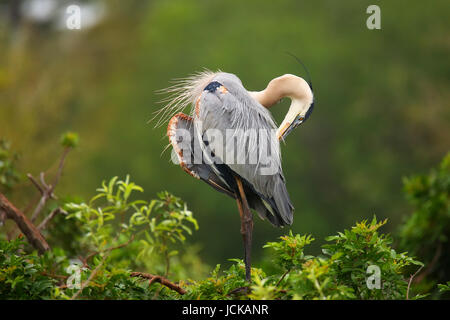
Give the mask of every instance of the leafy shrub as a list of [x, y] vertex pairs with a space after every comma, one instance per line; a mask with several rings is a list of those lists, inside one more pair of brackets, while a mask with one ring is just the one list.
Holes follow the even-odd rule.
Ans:
[[444, 158], [438, 168], [432, 170], [428, 175], [417, 175], [404, 179], [404, 187], [407, 198], [414, 207], [414, 211], [402, 225], [399, 232], [400, 247], [419, 257], [425, 264], [424, 268], [415, 279], [418, 284], [414, 287], [420, 292], [425, 293], [429, 292], [439, 296], [437, 291], [435, 285], [446, 281], [450, 278], [450, 245], [449, 241], [450, 229], [450, 152]]
[[[40, 256], [33, 252], [27, 252], [28, 247], [23, 241], [0, 241], [0, 297], [14, 299], [79, 298], [98, 299], [150, 299], [156, 297], [165, 298], [165, 291], [157, 290], [155, 286], [149, 286], [138, 278], [131, 276], [131, 268], [151, 267], [145, 271], [157, 272], [162, 271], [165, 276], [169, 275], [171, 262], [179, 253], [175, 246], [186, 241], [186, 235], [192, 234], [193, 229], [198, 229], [197, 222], [185, 205], [180, 199], [166, 192], [159, 193], [158, 198], [150, 201], [138, 200], [131, 200], [133, 192], [143, 192], [142, 188], [129, 181], [128, 177], [123, 181], [115, 177], [98, 189], [98, 193], [88, 202], [66, 203], [64, 207], [68, 214], [66, 219], [75, 222], [80, 228], [80, 236], [72, 240], [80, 243], [76, 259], [70, 259], [62, 248], [55, 248]], [[79, 278], [78, 285], [73, 285], [73, 275], [78, 272]], [[187, 252], [187, 256], [195, 263], [195, 252]], [[185, 264], [184, 269], [190, 269]], [[178, 261], [190, 261], [181, 259]]]
[[[0, 299], [69, 299], [77, 292], [77, 288], [68, 288], [66, 284], [68, 277], [64, 271], [71, 262], [57, 249], [39, 256], [35, 253], [26, 254], [23, 250], [24, 243], [20, 240], [10, 241], [0, 241]], [[150, 299], [154, 296], [155, 292], [135, 279], [125, 270], [107, 266], [96, 274], [96, 278], [83, 291], [83, 297], [94, 299]], [[85, 279], [94, 271], [86, 269], [81, 280]]]
[[[387, 235], [379, 234], [378, 229], [388, 221], [377, 222], [375, 218], [369, 223], [365, 221], [356, 224], [351, 230], [346, 230], [338, 235], [326, 238], [334, 243], [323, 246], [325, 254], [335, 256], [335, 261], [332, 266], [338, 280], [338, 282], [352, 288], [357, 298], [364, 299], [401, 299], [406, 297], [407, 283], [405, 280], [403, 273], [405, 267], [411, 265], [423, 265], [421, 263], [408, 256], [407, 253], [398, 253], [390, 246], [392, 242], [391, 238]], [[367, 271], [369, 266], [376, 266], [380, 269], [381, 282], [379, 290], [369, 289], [366, 282], [367, 276]]]
[[[308, 236], [291, 235], [280, 237], [281, 241], [269, 243], [265, 246], [272, 248], [275, 254], [274, 262], [282, 266], [282, 273], [273, 274], [259, 287], [268, 285], [276, 287], [275, 297], [286, 299], [401, 299], [406, 297], [408, 283], [403, 274], [403, 268], [411, 264], [421, 264], [404, 253], [398, 253], [390, 247], [391, 241], [389, 237], [378, 233], [378, 229], [387, 221], [377, 222], [375, 218], [369, 223], [365, 221], [356, 224], [351, 230], [345, 230], [337, 235], [326, 238], [330, 244], [322, 245], [324, 256], [312, 257], [304, 254], [304, 246], [315, 240]], [[380, 270], [381, 285], [379, 289], [368, 287], [367, 282], [369, 275], [367, 271], [369, 266], [377, 266]]]
[[[152, 253], [163, 259], [165, 277], [169, 274], [170, 262], [171, 258], [178, 255], [178, 251], [173, 248], [173, 244], [185, 242], [186, 234], [192, 234], [192, 228], [198, 229], [197, 221], [193, 218], [191, 213], [180, 199], [166, 192], [159, 193], [157, 198], [148, 202], [143, 200], [130, 200], [133, 192], [144, 192], [141, 187], [129, 181], [129, 176], [123, 181], [114, 176], [108, 183], [103, 182], [102, 187], [97, 189], [98, 193], [87, 203], [67, 203], [64, 207], [69, 214], [66, 218], [76, 220], [81, 224], [83, 235], [79, 240], [85, 251], [101, 253], [113, 248], [135, 240], [139, 241], [139, 250], [136, 254], [136, 260], [140, 261], [153, 258]], [[156, 271], [162, 271], [158, 264], [152, 263]]]
[[41, 258], [35, 254], [25, 254], [21, 248], [25, 243], [20, 239], [9, 241], [0, 241], [0, 299], [46, 299], [51, 297], [53, 289], [57, 281], [49, 277], [44, 274], [44, 269]]

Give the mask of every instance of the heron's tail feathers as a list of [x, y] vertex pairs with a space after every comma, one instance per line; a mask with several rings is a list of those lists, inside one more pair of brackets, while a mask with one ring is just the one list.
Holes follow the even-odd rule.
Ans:
[[275, 184], [274, 194], [273, 195], [273, 199], [276, 205], [276, 211], [281, 218], [283, 225], [291, 225], [293, 221], [293, 214], [294, 208], [292, 204], [285, 184], [283, 180], [279, 179]]
[[246, 190], [246, 194], [250, 207], [256, 211], [261, 219], [266, 219], [275, 226], [279, 227], [292, 224], [293, 220], [293, 214], [294, 208], [291, 202], [283, 179], [281, 178], [275, 182], [273, 195], [270, 199], [265, 197], [251, 189]]

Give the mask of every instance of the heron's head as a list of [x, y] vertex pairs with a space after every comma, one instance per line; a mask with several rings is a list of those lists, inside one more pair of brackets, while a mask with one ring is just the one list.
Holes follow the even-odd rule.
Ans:
[[277, 132], [277, 136], [279, 139], [283, 139], [295, 128], [307, 120], [311, 114], [314, 106], [314, 98], [311, 86], [304, 79], [291, 74], [286, 74], [270, 81], [265, 90], [257, 92], [250, 92], [250, 95], [262, 105], [267, 108], [270, 108], [283, 98], [287, 97], [291, 99], [291, 104], [287, 114], [286, 115]]
[[225, 90], [230, 92], [237, 97], [241, 93], [246, 91], [240, 79], [236, 75], [229, 73], [223, 72], [219, 72], [214, 76], [213, 81], [206, 86], [203, 90], [208, 90], [212, 92], [216, 90], [223, 91]]

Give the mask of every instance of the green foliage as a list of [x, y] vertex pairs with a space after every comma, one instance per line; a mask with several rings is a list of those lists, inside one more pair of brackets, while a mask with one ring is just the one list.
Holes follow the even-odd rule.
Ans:
[[[181, 200], [167, 192], [158, 193], [158, 198], [148, 201], [133, 199], [133, 192], [143, 192], [142, 188], [129, 180], [128, 176], [124, 181], [115, 177], [98, 189], [98, 193], [87, 202], [67, 202], [63, 208], [68, 212], [66, 219], [79, 227], [80, 234], [71, 241], [79, 242], [75, 255], [79, 259], [71, 259], [63, 249], [56, 247], [40, 256], [33, 252], [27, 252], [23, 241], [0, 241], [0, 297], [11, 299], [46, 299], [50, 298], [67, 299], [78, 296], [84, 299], [150, 299], [157, 296], [163, 299], [174, 293], [169, 290], [164, 290], [154, 285], [149, 287], [147, 283], [130, 275], [131, 269], [150, 267], [144, 271], [158, 274], [161, 270], [165, 276], [169, 275], [170, 262], [175, 258], [179, 265], [171, 276], [188, 275], [178, 270], [189, 269], [190, 264], [199, 264], [196, 250], [181, 250], [176, 246], [185, 242], [187, 235], [198, 229], [197, 221]], [[78, 271], [79, 277], [79, 286], [69, 285]], [[178, 258], [179, 253], [183, 251], [183, 258]]]
[[[216, 267], [211, 274], [211, 276], [201, 281], [188, 281], [187, 292], [183, 299], [227, 300], [230, 300], [238, 297], [243, 294], [238, 289], [243, 288], [247, 285], [245, 278], [245, 267], [243, 261], [238, 259], [230, 259], [235, 262], [228, 270], [225, 270], [221, 275], [220, 268], [220, 264], [216, 266]], [[253, 268], [252, 273], [257, 272], [261, 272], [260, 270]]]
[[[192, 235], [192, 228], [198, 230], [198, 224], [185, 204], [178, 198], [167, 192], [158, 193], [158, 198], [148, 202], [143, 200], [132, 200], [132, 192], [143, 192], [142, 188], [129, 180], [128, 175], [124, 181], [120, 180], [116, 177], [112, 178], [108, 183], [103, 182], [101, 188], [97, 189], [98, 194], [87, 203], [66, 203], [65, 208], [69, 214], [66, 218], [75, 220], [82, 224], [83, 235], [80, 239], [81, 244], [88, 250], [96, 252], [102, 252], [116, 246], [123, 245], [124, 241], [130, 242], [136, 239], [139, 243], [139, 252], [136, 252], [135, 263], [140, 261], [144, 263], [153, 257], [153, 253], [164, 259], [164, 275], [168, 276], [171, 259], [179, 253], [174, 246], [178, 243], [183, 243], [186, 239], [186, 235]], [[161, 272], [161, 266], [153, 263], [155, 271]]]
[[[328, 237], [326, 240], [334, 243], [324, 245], [324, 254], [336, 257], [333, 267], [334, 271], [339, 278], [339, 282], [353, 289], [357, 297], [361, 299], [399, 299], [404, 298], [406, 294], [407, 284], [402, 273], [407, 265], [422, 265], [421, 263], [408, 256], [407, 253], [398, 253], [390, 246], [392, 241], [388, 235], [379, 234], [378, 229], [385, 224], [387, 220], [382, 221], [377, 223], [375, 216], [370, 223], [363, 221], [355, 225], [351, 230], [347, 230], [335, 236]], [[374, 265], [380, 268], [382, 278], [380, 290], [369, 289], [365, 280], [367, 277], [367, 269], [370, 265]]]
[[[61, 250], [55, 250], [46, 253], [42, 256], [38, 256], [35, 252], [26, 254], [23, 250], [24, 243], [20, 240], [0, 241], [0, 299], [68, 299], [77, 292], [77, 288], [67, 288], [66, 283], [68, 277], [64, 271], [68, 267], [70, 262]], [[93, 299], [148, 299], [154, 296], [155, 292], [135, 279], [130, 277], [126, 270], [106, 267], [96, 274], [95, 279], [83, 290], [82, 297]], [[80, 279], [84, 281], [91, 274], [92, 270], [85, 268]]]
[[450, 244], [449, 240], [450, 230], [450, 152], [444, 158], [438, 168], [432, 169], [430, 173], [426, 175], [417, 175], [404, 179], [404, 187], [408, 200], [414, 206], [414, 211], [402, 225], [399, 231], [399, 246], [417, 256], [425, 263], [424, 271], [427, 276], [416, 289], [423, 293], [427, 292], [436, 293], [435, 284], [447, 281], [450, 277]]
[[[387, 221], [377, 222], [375, 218], [370, 222], [364, 221], [356, 224], [353, 228], [326, 239], [330, 243], [323, 246], [324, 256], [311, 256], [304, 253], [305, 247], [315, 240], [309, 235], [300, 236], [291, 232], [287, 235], [280, 237], [280, 241], [267, 243], [264, 247], [270, 249], [273, 257], [273, 264], [279, 267], [277, 271], [267, 275], [262, 269], [252, 267], [252, 283], [249, 288], [245, 280], [245, 271], [243, 262], [238, 260], [227, 270], [221, 273], [219, 264], [208, 279], [200, 281], [191, 281], [181, 282], [188, 292], [182, 298], [193, 299], [354, 299], [406, 299], [408, 280], [404, 273], [406, 266], [422, 264], [403, 253], [397, 253], [390, 245], [392, 240], [386, 235], [380, 234], [378, 230]], [[380, 288], [369, 288], [367, 282], [370, 275], [367, 271], [370, 265], [377, 265], [380, 270]]]
[[294, 236], [290, 230], [289, 235], [279, 237], [283, 241], [275, 242], [270, 242], [265, 245], [264, 248], [271, 248], [275, 251], [276, 255], [276, 260], [273, 262], [278, 266], [280, 266], [286, 270], [290, 270], [297, 265], [299, 265], [311, 257], [309, 256], [305, 256], [303, 251], [304, 247], [315, 240], [309, 235], [302, 236], [298, 235], [298, 234]]
[[408, 199], [415, 209], [413, 214], [402, 227], [401, 233], [402, 245], [411, 247], [415, 251], [429, 251], [432, 256], [435, 250], [424, 250], [436, 247], [437, 243], [447, 243], [450, 232], [450, 152], [443, 160], [439, 168], [433, 170], [427, 175], [417, 175], [404, 179], [404, 188]]
[[[310, 244], [313, 239], [308, 236], [290, 235], [280, 237], [281, 241], [268, 244], [264, 247], [272, 248], [275, 255], [273, 262], [283, 267], [280, 272], [270, 275], [267, 279], [255, 281], [256, 285], [252, 288], [258, 292], [258, 297], [262, 299], [261, 293], [265, 287], [270, 286], [277, 289], [270, 291], [268, 298], [275, 297], [281, 299], [401, 299], [406, 297], [407, 283], [403, 275], [404, 267], [413, 264], [421, 264], [404, 253], [398, 253], [390, 246], [391, 242], [388, 236], [378, 233], [378, 229], [387, 221], [377, 222], [375, 218], [370, 223], [363, 221], [357, 224], [351, 229], [325, 239], [330, 243], [322, 246], [324, 255], [316, 257], [305, 255], [303, 251], [306, 244]], [[379, 289], [368, 287], [367, 280], [370, 275], [366, 271], [371, 264], [379, 267], [381, 272], [381, 285]]]
[[21, 247], [25, 244], [21, 239], [9, 241], [0, 241], [0, 299], [47, 299], [51, 297], [53, 289], [57, 281], [44, 275], [44, 268], [42, 264], [42, 259], [36, 254], [25, 254]]
[[450, 292], [450, 281], [449, 281], [445, 284], [438, 284], [438, 286], [439, 292], [443, 293], [444, 292]]
[[351, 288], [345, 285], [341, 284], [334, 269], [334, 264], [336, 260], [336, 256], [329, 259], [324, 259], [321, 257], [317, 257], [309, 260], [301, 265], [301, 269], [296, 273], [289, 275], [287, 281], [282, 284], [287, 288], [287, 298], [296, 299], [352, 299], [356, 298]]
[[20, 177], [19, 173], [16, 170], [15, 166], [18, 159], [18, 154], [11, 152], [10, 147], [10, 143], [4, 139], [0, 139], [0, 191], [8, 191], [19, 181]]

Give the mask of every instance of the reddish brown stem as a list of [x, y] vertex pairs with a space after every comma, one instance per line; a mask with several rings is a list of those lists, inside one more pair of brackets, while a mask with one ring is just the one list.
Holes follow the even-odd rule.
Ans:
[[149, 285], [153, 283], [154, 282], [158, 282], [172, 290], [176, 291], [177, 292], [182, 295], [183, 295], [187, 292], [185, 290], [176, 284], [161, 276], [149, 274], [147, 273], [137, 272], [133, 272], [129, 275], [131, 275], [131, 277], [139, 277], [147, 279], [149, 279]]
[[50, 249], [50, 248], [44, 237], [42, 236], [40, 232], [21, 211], [16, 208], [1, 192], [0, 195], [0, 211], [3, 211], [6, 215], [6, 217], [14, 221], [17, 225], [21, 231], [27, 238], [30, 244], [40, 252], [38, 253], [42, 253]]

